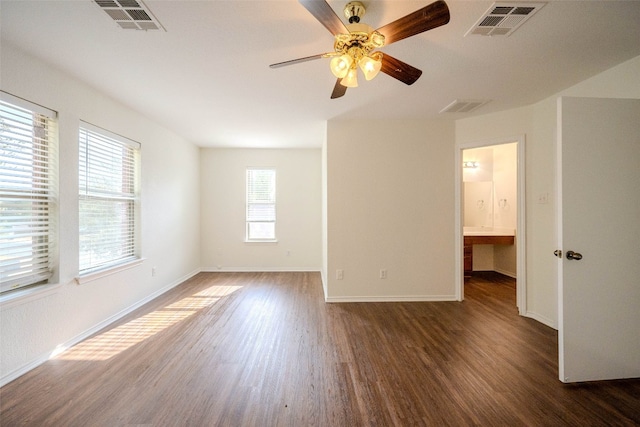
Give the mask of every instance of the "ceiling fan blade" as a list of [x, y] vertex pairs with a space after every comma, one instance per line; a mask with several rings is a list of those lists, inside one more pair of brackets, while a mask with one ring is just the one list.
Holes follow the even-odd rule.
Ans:
[[381, 71], [386, 74], [408, 85], [413, 84], [422, 75], [422, 71], [385, 53], [382, 59]]
[[446, 24], [449, 22], [450, 18], [449, 10], [447, 5], [443, 0], [439, 0], [431, 4], [382, 27], [376, 30], [385, 36], [385, 46], [403, 39]]
[[347, 87], [342, 85], [340, 83], [342, 79], [338, 78], [334, 87], [333, 91], [331, 95], [331, 99], [335, 99], [344, 96], [347, 90]]
[[334, 35], [341, 34], [348, 34], [349, 32], [345, 25], [331, 7], [325, 0], [299, 0], [300, 3], [322, 24]]
[[317, 54], [319, 55], [315, 55], [296, 59], [290, 60], [269, 65], [270, 68], [278, 68], [286, 66], [314, 60], [323, 58], [328, 56], [328, 54]]

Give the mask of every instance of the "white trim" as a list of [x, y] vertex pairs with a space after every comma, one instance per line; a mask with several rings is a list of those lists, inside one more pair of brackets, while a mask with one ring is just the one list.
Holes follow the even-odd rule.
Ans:
[[36, 368], [47, 361], [50, 357], [50, 353], [45, 353], [35, 358], [35, 359], [19, 368], [12, 371], [4, 375], [0, 379], [0, 388], [11, 382], [30, 371]]
[[[556, 103], [556, 207], [556, 233], [557, 245], [555, 249], [562, 250], [563, 246], [563, 226], [562, 222], [563, 200], [562, 148], [563, 138], [562, 128], [563, 120], [563, 109], [562, 105], [563, 97], [558, 97]], [[558, 358], [558, 377], [560, 381], [566, 382], [565, 376], [564, 337], [564, 284], [563, 280], [564, 274], [564, 264], [561, 257], [556, 257], [557, 271], [556, 283], [557, 301]]]
[[57, 112], [41, 105], [32, 102], [27, 100], [8, 93], [0, 90], [0, 100], [34, 112], [47, 117], [51, 119], [57, 119]]
[[458, 146], [455, 152], [455, 174], [454, 207], [455, 211], [454, 220], [455, 233], [454, 246], [454, 267], [455, 293], [456, 301], [464, 301], [464, 255], [463, 250], [464, 246], [463, 227], [462, 193], [463, 181], [462, 154], [463, 148]]
[[118, 142], [126, 144], [135, 149], [139, 150], [142, 146], [142, 144], [129, 138], [118, 134], [90, 123], [83, 120], [80, 120], [79, 130], [84, 129], [102, 136], [117, 140]]
[[546, 317], [534, 312], [528, 312], [524, 314], [524, 316], [535, 320], [547, 326], [556, 330], [558, 329], [557, 324], [552, 320]]
[[517, 274], [512, 272], [501, 269], [494, 269], [494, 271], [501, 274], [509, 277], [515, 279], [517, 278]]
[[321, 274], [321, 269], [318, 267], [203, 267], [200, 272], [239, 272], [237, 273], [250, 272], [252, 273], [257, 272], [320, 272]]
[[140, 307], [186, 281], [200, 272], [201, 270], [197, 269], [149, 295], [100, 322], [87, 330], [55, 348], [49, 357], [55, 356], [61, 353], [104, 328]]
[[455, 238], [456, 256], [454, 264], [455, 270], [456, 290], [455, 294], [458, 301], [462, 301], [464, 297], [463, 256], [463, 216], [461, 199], [462, 195], [462, 151], [466, 149], [483, 147], [513, 143], [517, 143], [517, 200], [516, 257], [516, 279], [516, 302], [520, 315], [524, 316], [527, 311], [526, 262], [526, 140], [525, 133], [517, 136], [480, 141], [476, 141], [458, 144], [455, 154], [456, 187], [455, 192]]
[[326, 302], [328, 298], [328, 284], [326, 278], [324, 269], [321, 269], [320, 272], [323, 290], [323, 294], [325, 301]]
[[99, 270], [82, 275], [75, 278], [76, 283], [80, 285], [94, 281], [110, 275], [115, 274], [120, 272], [137, 266], [143, 263], [147, 258], [139, 258], [124, 263], [118, 264]]
[[19, 305], [31, 302], [57, 293], [61, 288], [63, 284], [58, 283], [54, 284], [37, 285], [30, 287], [20, 288], [14, 291], [8, 291], [4, 294], [0, 295], [0, 307], [4, 310]]
[[517, 175], [518, 179], [517, 198], [518, 207], [517, 218], [516, 241], [516, 276], [517, 280], [516, 285], [516, 291], [517, 304], [520, 315], [524, 315], [527, 311], [527, 291], [526, 284], [527, 280], [526, 269], [526, 174], [526, 138], [524, 134], [518, 139], [517, 152]]
[[325, 297], [325, 302], [330, 303], [341, 303], [364, 302], [434, 302], [457, 301], [456, 295], [441, 295], [431, 296], [429, 295], [425, 296], [417, 295], [415, 296], [365, 296], [343, 297]]
[[41, 355], [30, 362], [4, 375], [0, 379], [0, 387], [5, 385], [30, 371], [55, 356], [61, 353], [109, 325], [170, 290], [188, 280], [200, 272], [200, 269], [196, 269], [159, 290], [153, 293], [115, 314], [102, 321], [90, 328], [61, 344], [47, 353]]

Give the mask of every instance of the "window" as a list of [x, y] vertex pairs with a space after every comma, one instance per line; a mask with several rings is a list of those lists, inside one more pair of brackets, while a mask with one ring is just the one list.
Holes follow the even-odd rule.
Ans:
[[0, 293], [31, 285], [45, 283], [51, 278], [54, 261], [54, 245], [56, 240], [55, 211], [57, 204], [57, 185], [56, 178], [57, 142], [56, 113], [0, 91], [0, 214], [2, 218], [0, 222]]
[[81, 123], [79, 138], [79, 266], [80, 276], [138, 259], [138, 186], [139, 156], [140, 144], [86, 123]]
[[246, 241], [274, 241], [276, 238], [275, 233], [276, 211], [276, 171], [273, 169], [247, 169], [246, 192]]

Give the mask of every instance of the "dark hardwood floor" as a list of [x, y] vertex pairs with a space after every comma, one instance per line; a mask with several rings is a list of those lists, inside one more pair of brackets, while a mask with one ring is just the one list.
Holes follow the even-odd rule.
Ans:
[[514, 281], [497, 274], [476, 275], [466, 283], [465, 302], [324, 304], [319, 273], [201, 273], [106, 329], [0, 389], [1, 426], [109, 426], [132, 425], [177, 426], [519, 426], [599, 426], [640, 424], [640, 380], [563, 385], [557, 378], [557, 331], [516, 314]]

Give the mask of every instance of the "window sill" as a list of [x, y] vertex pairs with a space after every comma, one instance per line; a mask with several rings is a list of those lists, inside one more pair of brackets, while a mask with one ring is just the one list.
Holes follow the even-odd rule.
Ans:
[[271, 240], [267, 239], [263, 239], [265, 240], [245, 240], [244, 243], [250, 244], [259, 243], [257, 244], [264, 243], [269, 243], [273, 244], [274, 243], [278, 243], [278, 240], [276, 239]]
[[110, 275], [138, 266], [144, 262], [145, 258], [139, 258], [131, 261], [113, 266], [100, 270], [76, 277], [75, 281], [80, 285], [91, 282]]
[[9, 292], [5, 295], [0, 295], [0, 306], [3, 310], [15, 306], [27, 303], [57, 293], [62, 286], [62, 285], [58, 283], [56, 284], [46, 284], [34, 286]]

